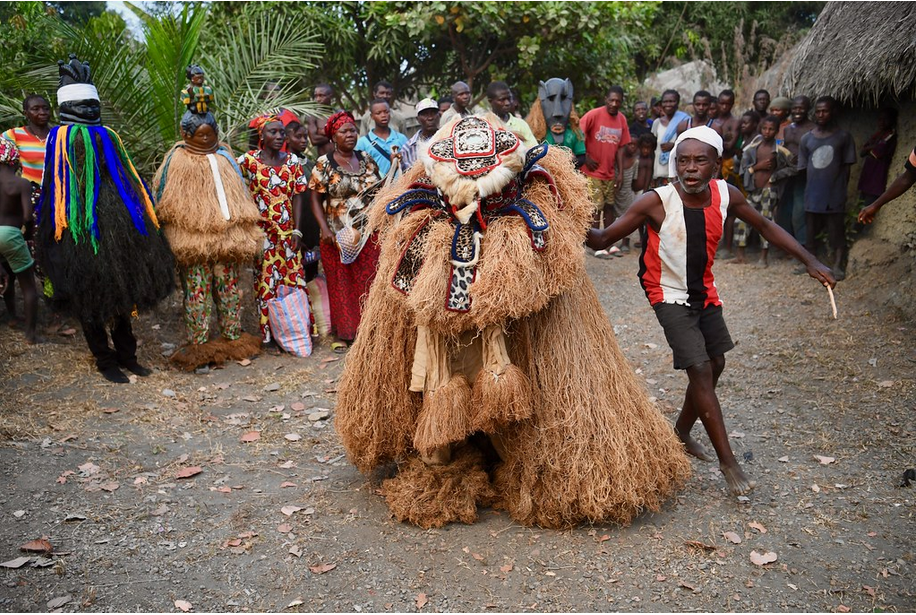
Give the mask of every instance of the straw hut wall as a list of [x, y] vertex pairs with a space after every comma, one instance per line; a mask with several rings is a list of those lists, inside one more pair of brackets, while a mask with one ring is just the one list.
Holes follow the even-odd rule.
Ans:
[[[852, 133], [859, 149], [876, 128], [879, 107], [890, 106], [899, 109], [898, 145], [889, 174], [889, 183], [902, 172], [905, 159], [916, 144], [916, 3], [896, 2], [829, 2], [806, 37], [794, 50], [779, 91], [788, 95], [806, 94], [814, 100], [818, 96], [831, 95], [842, 104], [839, 121], [842, 128]], [[916, 295], [916, 187], [883, 208], [874, 224], [858, 237], [850, 252], [849, 276], [873, 276], [893, 278], [893, 282], [878, 300], [898, 308], [908, 317], [916, 320], [916, 309], [911, 298]], [[857, 210], [858, 193], [857, 186], [862, 162], [854, 166], [849, 187], [849, 204]]]

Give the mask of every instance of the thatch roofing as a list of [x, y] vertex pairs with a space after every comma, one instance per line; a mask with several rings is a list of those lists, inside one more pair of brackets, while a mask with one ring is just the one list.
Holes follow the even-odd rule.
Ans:
[[878, 104], [883, 97], [913, 98], [916, 93], [916, 3], [904, 2], [828, 2], [809, 33], [799, 45], [785, 77], [783, 90], [813, 96], [830, 95], [846, 104]]

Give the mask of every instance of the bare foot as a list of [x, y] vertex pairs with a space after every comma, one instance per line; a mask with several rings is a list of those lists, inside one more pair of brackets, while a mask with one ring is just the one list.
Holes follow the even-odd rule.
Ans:
[[723, 474], [730, 492], [734, 496], [744, 495], [750, 492], [756, 485], [755, 481], [750, 480], [743, 472], [738, 465], [730, 466], [726, 466], [723, 464], [719, 466]]
[[759, 268], [768, 268], [768, 261], [763, 259], [761, 259], [757, 261], [756, 266]]
[[41, 344], [46, 342], [46, 339], [35, 332], [25, 335], [26, 340], [27, 344], [32, 345]]
[[703, 461], [709, 462], [713, 461], [713, 457], [708, 454], [701, 444], [688, 435], [684, 436], [678, 435], [684, 445], [687, 453]]

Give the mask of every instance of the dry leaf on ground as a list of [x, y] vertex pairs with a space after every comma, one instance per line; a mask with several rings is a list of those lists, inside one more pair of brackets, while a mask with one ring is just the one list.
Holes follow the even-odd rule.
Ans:
[[47, 603], [47, 609], [52, 610], [59, 608], [68, 603], [72, 600], [72, 595], [67, 595], [54, 598]]
[[310, 571], [315, 574], [323, 574], [335, 569], [338, 565], [331, 563], [326, 564], [322, 564], [315, 566], [309, 566]]
[[19, 568], [31, 561], [32, 557], [20, 557], [4, 562], [0, 563], [0, 567], [10, 568], [14, 569]]
[[750, 561], [754, 564], [758, 566], [763, 566], [770, 563], [777, 561], [777, 554], [774, 552], [766, 552], [762, 554], [755, 550], [750, 553]]
[[728, 531], [723, 533], [723, 537], [730, 542], [734, 544], [740, 544], [742, 541], [741, 537], [735, 532]]
[[768, 533], [766, 527], [761, 524], [757, 522], [748, 522], [748, 527], [753, 529], [762, 534]]
[[202, 468], [199, 466], [192, 466], [181, 468], [176, 474], [176, 478], [180, 479], [193, 477], [202, 472]]
[[287, 516], [290, 516], [299, 511], [303, 510], [303, 508], [298, 506], [292, 505], [288, 505], [281, 508], [281, 513]]
[[190, 602], [183, 600], [175, 600], [174, 603], [175, 607], [184, 612], [188, 612], [192, 608], [192, 604]]
[[245, 442], [254, 442], [260, 439], [260, 431], [251, 431], [247, 432], [240, 437], [240, 441]]
[[422, 609], [428, 602], [428, 596], [424, 593], [420, 593], [416, 598], [416, 605], [418, 609]]
[[53, 551], [53, 547], [47, 539], [43, 537], [44, 538], [29, 541], [19, 547], [21, 551], [35, 553], [49, 553]]

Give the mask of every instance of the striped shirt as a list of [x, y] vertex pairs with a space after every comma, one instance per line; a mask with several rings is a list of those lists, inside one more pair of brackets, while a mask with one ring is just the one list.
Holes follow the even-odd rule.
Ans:
[[680, 304], [695, 308], [721, 305], [712, 271], [714, 258], [719, 241], [722, 235], [729, 202], [728, 185], [724, 180], [710, 181], [711, 202], [707, 208], [699, 209], [685, 207], [673, 183], [655, 189], [665, 210], [665, 218], [659, 230], [655, 231], [648, 223], [643, 230], [643, 249], [640, 258], [639, 278], [651, 305], [662, 303]]
[[22, 169], [22, 177], [33, 183], [40, 185], [42, 181], [45, 153], [45, 141], [35, 136], [24, 127], [19, 127], [10, 129], [3, 133], [2, 137], [15, 144], [19, 150]]

